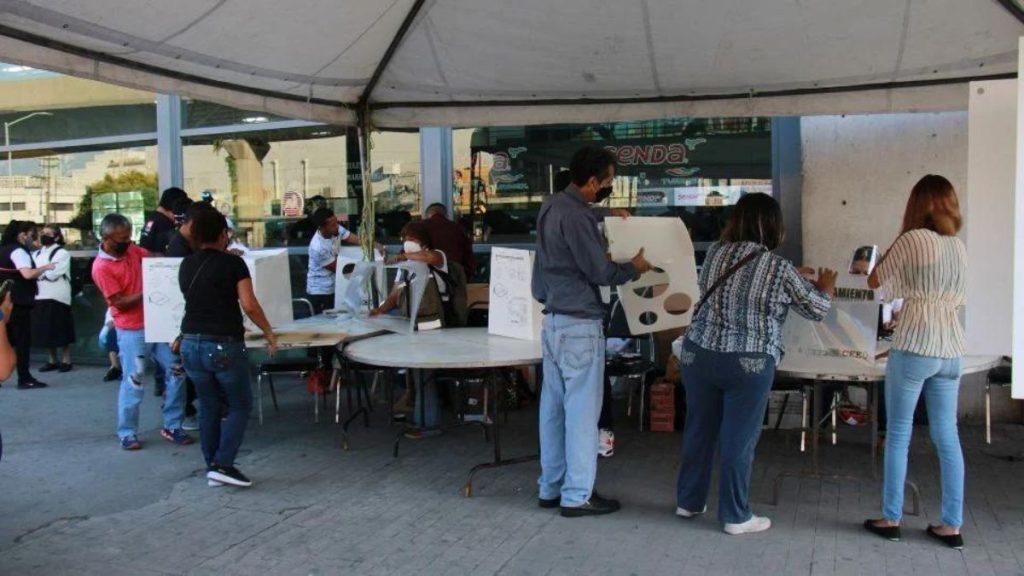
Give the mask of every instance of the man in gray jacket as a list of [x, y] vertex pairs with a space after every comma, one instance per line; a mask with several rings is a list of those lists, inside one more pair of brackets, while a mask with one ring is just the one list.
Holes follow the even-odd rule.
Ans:
[[597, 218], [589, 205], [611, 187], [615, 173], [615, 157], [603, 148], [588, 145], [575, 153], [570, 163], [571, 185], [545, 200], [538, 216], [537, 233], [537, 250], [532, 287], [533, 296], [546, 307], [542, 338], [544, 379], [540, 408], [541, 476], [539, 480], [539, 505], [543, 508], [561, 507], [561, 516], [574, 517], [612, 513], [620, 508], [617, 501], [600, 497], [593, 490], [597, 467], [598, 419], [601, 407], [605, 352], [603, 325], [605, 313], [598, 286], [618, 286], [637, 279], [652, 267], [641, 251], [630, 262], [619, 264], [609, 260], [597, 224]]

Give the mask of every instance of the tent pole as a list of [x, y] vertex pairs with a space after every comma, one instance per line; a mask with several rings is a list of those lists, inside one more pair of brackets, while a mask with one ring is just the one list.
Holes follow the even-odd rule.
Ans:
[[374, 247], [376, 235], [375, 226], [375, 212], [374, 199], [370, 171], [370, 127], [368, 110], [364, 108], [359, 111], [358, 122], [359, 157], [363, 188], [363, 202], [359, 235], [361, 247], [368, 262], [374, 262]]

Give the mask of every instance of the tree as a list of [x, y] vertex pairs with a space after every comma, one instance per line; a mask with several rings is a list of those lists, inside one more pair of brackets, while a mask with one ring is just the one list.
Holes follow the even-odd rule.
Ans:
[[79, 204], [78, 212], [69, 224], [73, 227], [86, 232], [91, 230], [93, 222], [93, 199], [94, 195], [118, 192], [142, 191], [145, 212], [155, 211], [159, 200], [159, 192], [158, 175], [154, 173], [146, 173], [135, 170], [131, 170], [121, 173], [115, 177], [109, 174], [105, 175], [103, 179], [86, 186], [86, 190]]

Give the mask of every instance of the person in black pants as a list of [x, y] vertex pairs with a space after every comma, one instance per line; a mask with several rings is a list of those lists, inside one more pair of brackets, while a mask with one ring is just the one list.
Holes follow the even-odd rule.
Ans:
[[6, 328], [10, 342], [16, 351], [17, 359], [18, 389], [29, 389], [47, 387], [44, 383], [38, 381], [30, 372], [30, 363], [32, 339], [31, 334], [31, 313], [37, 292], [37, 280], [42, 274], [55, 268], [53, 263], [37, 268], [30, 254], [34, 248], [36, 227], [33, 222], [12, 220], [0, 238], [0, 280], [12, 280], [14, 285], [11, 291], [13, 306]]

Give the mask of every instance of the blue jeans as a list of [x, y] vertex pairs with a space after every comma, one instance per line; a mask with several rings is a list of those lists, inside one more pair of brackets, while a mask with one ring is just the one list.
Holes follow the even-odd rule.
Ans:
[[[252, 407], [252, 389], [247, 350], [242, 342], [217, 342], [194, 337], [183, 337], [181, 351], [187, 373], [195, 386], [199, 400], [200, 439], [206, 465], [233, 466], [246, 429]], [[227, 419], [222, 422], [222, 406], [225, 402], [228, 409]]]
[[964, 481], [964, 464], [957, 426], [957, 410], [961, 363], [961, 358], [946, 359], [893, 350], [890, 354], [887, 366], [885, 388], [885, 400], [888, 417], [884, 469], [883, 514], [886, 519], [897, 522], [902, 518], [909, 445], [912, 433], [914, 411], [922, 392], [925, 398], [931, 439], [938, 453], [941, 471], [942, 521], [947, 526], [959, 528], [962, 524]]
[[173, 430], [181, 428], [185, 395], [184, 378], [180, 359], [172, 353], [168, 344], [146, 344], [143, 330], [129, 330], [117, 329], [117, 342], [123, 374], [119, 393], [117, 435], [121, 438], [137, 435], [139, 424], [139, 410], [144, 394], [144, 379], [147, 358], [157, 358], [159, 369], [164, 371], [164, 378], [166, 386], [162, 409], [163, 417], [163, 428]]
[[561, 498], [561, 505], [567, 507], [581, 506], [590, 500], [597, 472], [598, 420], [601, 408], [605, 355], [605, 342], [601, 320], [582, 319], [563, 315], [548, 315], [544, 320], [542, 337], [543, 357], [543, 383], [540, 402], [539, 421], [542, 472], [539, 481], [539, 496], [543, 499]]
[[716, 445], [720, 453], [719, 496], [718, 519], [725, 523], [744, 523], [752, 517], [749, 505], [749, 485], [755, 450], [760, 435], [769, 393], [774, 378], [775, 361], [772, 355], [755, 353], [723, 353], [707, 350], [685, 339], [681, 355], [681, 375], [686, 394], [686, 418], [683, 437], [682, 462], [677, 484], [677, 505], [687, 511], [700, 512], [707, 502]]
[[[440, 398], [434, 370], [416, 370], [412, 374], [412, 382], [416, 390], [415, 404], [413, 416], [415, 426], [422, 429], [433, 429], [439, 427], [440, 421]], [[423, 415], [421, 420], [421, 410]]]

